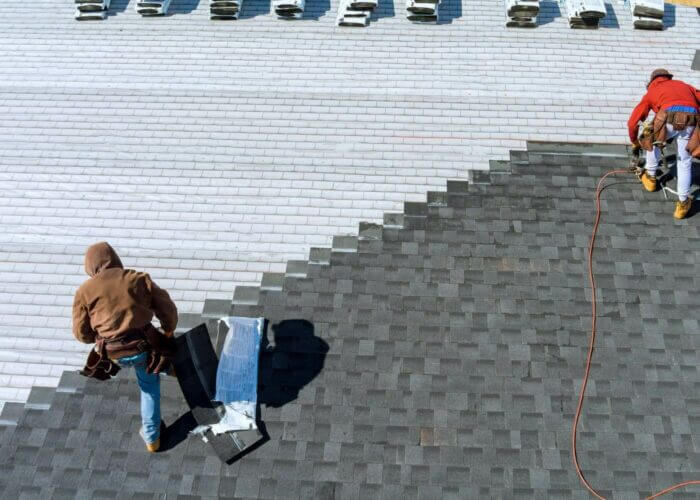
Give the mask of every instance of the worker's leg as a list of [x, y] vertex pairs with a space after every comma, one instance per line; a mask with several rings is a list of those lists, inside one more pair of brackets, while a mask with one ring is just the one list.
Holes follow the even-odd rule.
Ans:
[[146, 443], [154, 443], [160, 436], [160, 423], [161, 419], [160, 398], [160, 379], [158, 374], [149, 374], [146, 370], [148, 353], [144, 352], [136, 355], [119, 359], [119, 363], [126, 366], [133, 366], [136, 371], [137, 379], [141, 392], [141, 412], [143, 437]]
[[679, 201], [683, 202], [687, 199], [689, 195], [692, 175], [691, 170], [692, 158], [690, 154], [686, 149], [690, 138], [693, 132], [694, 127], [687, 127], [678, 133], [677, 144], [678, 154], [677, 163], [677, 186]]
[[[655, 145], [652, 151], [647, 151], [646, 156], [646, 170], [647, 174], [651, 177], [655, 177], [659, 162], [661, 158], [661, 150], [657, 147]], [[666, 139], [668, 141], [674, 138], [678, 135], [678, 131], [674, 130], [671, 125], [667, 124], [666, 127], [667, 132]]]
[[649, 192], [653, 192], [657, 190], [657, 185], [656, 174], [658, 165], [661, 155], [660, 149], [658, 147], [654, 146], [652, 151], [646, 151], [646, 159], [645, 170], [639, 178], [645, 190]]
[[659, 147], [654, 146], [652, 151], [646, 151], [646, 162], [645, 167], [647, 175], [655, 179], [658, 165], [660, 160], [661, 154]]

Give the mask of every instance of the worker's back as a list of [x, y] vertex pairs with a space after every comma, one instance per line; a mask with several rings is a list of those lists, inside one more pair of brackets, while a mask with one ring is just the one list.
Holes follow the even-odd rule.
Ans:
[[116, 337], [129, 330], [140, 329], [151, 322], [154, 316], [151, 306], [152, 299], [151, 294], [152, 282], [147, 274], [128, 269], [116, 268], [110, 268], [104, 270], [84, 283], [76, 293], [76, 298], [86, 309], [91, 328], [100, 336], [107, 339]]
[[75, 295], [73, 307], [73, 332], [77, 339], [85, 343], [95, 342], [97, 336], [106, 339], [113, 339], [127, 332], [141, 329], [150, 323], [155, 313], [166, 333], [174, 331], [177, 321], [177, 309], [167, 293], [153, 282], [148, 274], [123, 268], [121, 261], [113, 248], [104, 242], [91, 246], [86, 253], [85, 271], [91, 277], [79, 287]]
[[679, 106], [698, 107], [698, 102], [696, 96], [696, 90], [691, 86], [680, 80], [658, 78], [650, 83], [646, 97], [654, 110], [665, 109], [672, 106]]

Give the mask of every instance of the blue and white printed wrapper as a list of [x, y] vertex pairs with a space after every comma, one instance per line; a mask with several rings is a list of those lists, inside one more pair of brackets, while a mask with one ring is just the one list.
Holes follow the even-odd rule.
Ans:
[[228, 432], [257, 429], [256, 418], [258, 370], [260, 349], [264, 325], [264, 318], [225, 317], [221, 319], [229, 328], [222, 350], [217, 370], [215, 402], [222, 404], [218, 411], [224, 410], [220, 421], [216, 424], [200, 426], [193, 430], [193, 434], [203, 434], [206, 430], [210, 430], [216, 435]]

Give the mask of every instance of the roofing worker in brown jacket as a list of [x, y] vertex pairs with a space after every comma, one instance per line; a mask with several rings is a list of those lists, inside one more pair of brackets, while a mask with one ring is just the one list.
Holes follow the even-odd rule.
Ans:
[[154, 342], [146, 343], [146, 338], [152, 339], [157, 330], [150, 324], [154, 315], [159, 319], [165, 336], [172, 338], [178, 320], [176, 307], [166, 291], [158, 287], [147, 274], [124, 268], [114, 249], [107, 242], [100, 242], [89, 247], [86, 253], [84, 268], [90, 278], [80, 286], [75, 295], [72, 314], [74, 335], [81, 343], [96, 343], [96, 351], [103, 349], [107, 356], [122, 366], [131, 366], [135, 368], [141, 395], [142, 436], [149, 451], [157, 451], [160, 445], [161, 420], [160, 411], [160, 383], [158, 370], [150, 366]]

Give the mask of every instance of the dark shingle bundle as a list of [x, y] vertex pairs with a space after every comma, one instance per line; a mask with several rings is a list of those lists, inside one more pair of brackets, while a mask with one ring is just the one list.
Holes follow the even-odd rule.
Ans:
[[273, 8], [275, 13], [279, 19], [291, 20], [302, 19], [305, 6], [305, 0], [275, 0], [273, 3]]
[[629, 0], [630, 9], [634, 18], [633, 26], [638, 29], [657, 30], [663, 30], [664, 4], [664, 0]]
[[82, 20], [102, 20], [106, 18], [108, 9], [109, 9], [111, 0], [75, 0], [76, 8], [75, 19]]
[[440, 0], [406, 0], [407, 18], [412, 22], [422, 24], [437, 24], [439, 20], [438, 13]]
[[349, 27], [366, 27], [369, 23], [369, 19], [371, 14], [378, 4], [377, 0], [341, 0], [339, 6], [336, 22], [336, 26]]
[[155, 16], [162, 15], [166, 14], [171, 0], [137, 0], [136, 4], [135, 9], [137, 13], [143, 16]]
[[242, 6], [242, 0], [210, 0], [210, 19], [217, 20], [234, 20], [238, 19]]
[[603, 0], [559, 0], [562, 6], [562, 10], [566, 12], [570, 28], [593, 29], [597, 29], [599, 25], [600, 20], [604, 18], [607, 12]]
[[529, 28], [536, 27], [537, 21], [537, 16], [539, 12], [539, 0], [506, 0], [506, 27], [525, 27]]

